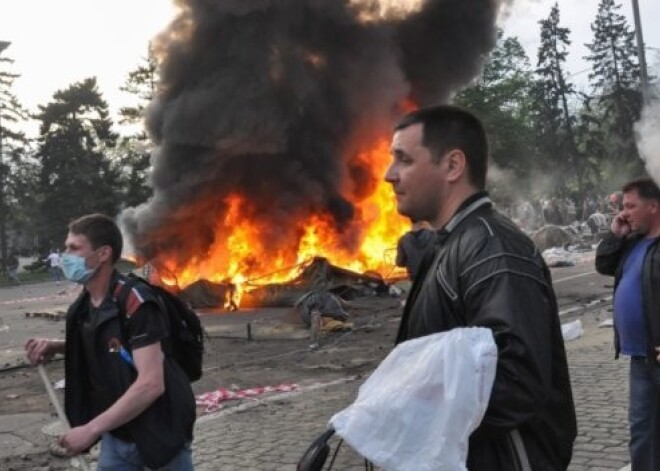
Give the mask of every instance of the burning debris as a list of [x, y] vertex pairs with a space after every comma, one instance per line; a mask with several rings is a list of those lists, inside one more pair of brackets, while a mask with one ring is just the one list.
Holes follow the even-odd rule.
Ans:
[[[206, 280], [199, 280], [182, 289], [172, 286], [178, 296], [194, 309], [199, 309], [223, 307], [230, 311], [238, 310], [239, 304], [243, 307], [298, 307], [302, 304], [309, 307], [320, 308], [325, 315], [340, 318], [343, 310], [330, 309], [329, 298], [341, 303], [362, 296], [389, 295], [391, 290], [383, 278], [376, 272], [358, 273], [331, 265], [326, 258], [317, 257], [310, 262], [299, 267], [299, 274], [286, 282], [258, 284], [254, 281], [245, 283], [240, 293], [236, 285], [227, 281], [217, 283]], [[158, 273], [150, 264], [150, 282], [167, 287]], [[316, 295], [307, 299], [312, 293]]]
[[147, 116], [147, 128], [157, 147], [153, 154], [152, 199], [143, 206], [126, 210], [119, 219], [139, 261], [153, 260], [177, 276], [163, 281], [185, 287], [200, 279], [236, 286], [238, 299], [246, 281], [277, 271], [272, 283], [293, 279], [297, 273], [285, 269], [323, 254], [334, 264], [357, 271], [390, 269], [389, 251], [409, 226], [397, 213], [390, 189], [381, 179], [390, 160], [388, 146], [392, 122], [407, 108], [446, 101], [453, 90], [473, 78], [495, 41], [495, 23], [501, 2], [497, 0], [436, 0], [396, 3], [399, 7], [383, 8], [385, 2], [346, 0], [311, 2], [307, 0], [222, 0], [179, 0], [180, 14], [153, 44], [159, 61], [161, 82]]
[[310, 292], [317, 291], [322, 291], [335, 294], [346, 300], [365, 295], [374, 295], [378, 293], [387, 293], [387, 287], [382, 278], [375, 275], [357, 273], [331, 265], [326, 259], [318, 257], [307, 265], [298, 276], [284, 283], [274, 283], [258, 286], [247, 290], [240, 304], [248, 307], [265, 306], [275, 307], [282, 306], [294, 306], [301, 297]]

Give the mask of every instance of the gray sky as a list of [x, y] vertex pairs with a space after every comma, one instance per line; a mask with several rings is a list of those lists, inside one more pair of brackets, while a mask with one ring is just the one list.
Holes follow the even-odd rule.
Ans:
[[[11, 46], [3, 54], [16, 60], [12, 70], [22, 75], [15, 83], [14, 91], [25, 106], [32, 110], [39, 104], [47, 104], [55, 91], [90, 76], [98, 76], [101, 90], [114, 111], [130, 102], [131, 98], [118, 90], [130, 70], [134, 69], [145, 55], [149, 39], [166, 26], [176, 12], [170, 0], [0, 0], [0, 40], [12, 41]], [[571, 29], [572, 46], [568, 65], [571, 72], [576, 74], [573, 80], [580, 86], [586, 86], [587, 72], [580, 72], [587, 67], [582, 58], [587, 52], [583, 44], [591, 40], [590, 25], [597, 11], [598, 0], [559, 0], [562, 24]], [[539, 20], [548, 16], [554, 0], [517, 0], [511, 14], [502, 22], [506, 34], [518, 37], [525, 47], [534, 66], [539, 40]], [[660, 0], [639, 0], [642, 16], [649, 64], [658, 63], [654, 56], [660, 55]], [[623, 12], [632, 20], [631, 0], [623, 0]]]

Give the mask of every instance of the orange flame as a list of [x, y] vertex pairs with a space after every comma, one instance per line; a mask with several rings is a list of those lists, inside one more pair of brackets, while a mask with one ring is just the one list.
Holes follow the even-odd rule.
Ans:
[[[287, 250], [275, 250], [264, 243], [264, 223], [250, 216], [253, 212], [249, 198], [240, 194], [232, 194], [224, 199], [227, 209], [224, 220], [218, 221], [215, 229], [217, 238], [205, 254], [198, 254], [183, 266], [177, 266], [172, 260], [158, 259], [158, 265], [165, 268], [164, 273], [171, 272], [173, 276], [159, 274], [165, 284], [182, 288], [200, 279], [227, 283], [233, 288], [224, 306], [238, 305], [244, 291], [263, 284], [285, 282], [297, 276], [306, 263], [314, 257], [326, 257], [331, 264], [359, 272], [376, 271], [386, 277], [395, 273], [403, 273], [394, 266], [397, 240], [409, 229], [409, 222], [397, 213], [396, 202], [390, 185], [383, 180], [390, 158], [388, 140], [382, 139], [375, 147], [358, 155], [352, 163], [368, 170], [373, 179], [373, 187], [351, 198], [356, 211], [349, 228], [337, 229], [330, 214], [316, 214], [296, 223], [298, 238], [290, 242]], [[347, 232], [356, 240], [353, 248], [347, 247], [346, 241]]]

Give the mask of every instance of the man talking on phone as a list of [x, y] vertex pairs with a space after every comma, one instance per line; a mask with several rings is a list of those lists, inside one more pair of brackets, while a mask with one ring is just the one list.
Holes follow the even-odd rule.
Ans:
[[630, 181], [623, 189], [623, 208], [612, 220], [610, 233], [598, 246], [596, 257], [596, 268], [599, 273], [615, 277], [614, 294], [614, 325], [616, 358], [621, 354], [630, 357], [629, 408], [630, 441], [629, 446], [633, 471], [660, 471], [660, 234], [660, 189], [650, 178]]

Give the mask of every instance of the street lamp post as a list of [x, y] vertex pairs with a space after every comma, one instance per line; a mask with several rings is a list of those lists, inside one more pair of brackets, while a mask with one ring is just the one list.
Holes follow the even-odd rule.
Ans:
[[649, 99], [649, 87], [647, 67], [646, 68], [645, 50], [640, 15], [638, 0], [632, 0], [633, 12], [634, 13], [635, 27], [638, 54], [640, 70], [640, 75], [642, 90], [642, 96], [645, 101]]
[[[1, 265], [2, 273], [7, 274], [7, 247], [6, 224], [6, 217], [5, 178], [3, 165], [4, 161], [3, 157], [2, 132], [2, 122], [1, 124], [3, 106], [0, 94], [0, 247]], [[5, 41], [0, 41], [0, 54], [12, 43]]]

